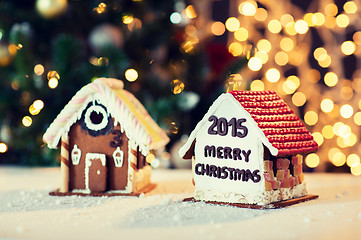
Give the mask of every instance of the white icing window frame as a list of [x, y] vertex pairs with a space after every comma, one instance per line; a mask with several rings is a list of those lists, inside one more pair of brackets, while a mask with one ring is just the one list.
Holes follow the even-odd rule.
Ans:
[[[72, 164], [74, 165], [78, 165], [80, 163], [81, 155], [82, 154], [81, 151], [76, 144], [75, 144], [71, 152], [71, 156]], [[77, 151], [78, 153], [78, 154], [76, 153]]]
[[[124, 162], [124, 153], [118, 146], [115, 151], [113, 153], [113, 157], [114, 163], [116, 167], [122, 167]], [[119, 154], [121, 156], [116, 156]]]
[[[84, 121], [87, 127], [92, 130], [97, 131], [102, 129], [106, 127], [108, 123], [108, 115], [104, 108], [98, 105], [93, 104], [93, 105], [88, 108], [84, 116]], [[103, 116], [102, 122], [98, 124], [93, 124], [91, 121], [90, 116], [93, 111], [94, 111], [97, 113], [101, 113]]]

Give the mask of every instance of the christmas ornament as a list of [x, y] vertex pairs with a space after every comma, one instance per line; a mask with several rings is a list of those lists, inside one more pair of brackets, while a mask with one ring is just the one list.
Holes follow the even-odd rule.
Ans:
[[89, 39], [89, 43], [92, 49], [95, 53], [100, 53], [101, 50], [107, 47], [112, 46], [117, 48], [121, 48], [123, 45], [124, 40], [123, 39], [123, 35], [119, 28], [113, 25], [109, 24], [105, 24], [98, 26], [95, 29], [94, 28], [90, 34]]
[[65, 13], [66, 9], [67, 11], [68, 4], [67, 0], [37, 0], [36, 3], [36, 9], [39, 14], [43, 17], [47, 19], [53, 19], [58, 17]]

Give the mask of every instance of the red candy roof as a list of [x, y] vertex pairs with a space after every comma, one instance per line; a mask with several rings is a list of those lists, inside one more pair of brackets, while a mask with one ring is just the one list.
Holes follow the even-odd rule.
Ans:
[[278, 149], [278, 156], [292, 155], [296, 154], [313, 152], [318, 149], [318, 144], [314, 141], [312, 136], [299, 119], [283, 100], [273, 91], [231, 91], [230, 94], [240, 103], [256, 122], [258, 126], [263, 132], [272, 146]]

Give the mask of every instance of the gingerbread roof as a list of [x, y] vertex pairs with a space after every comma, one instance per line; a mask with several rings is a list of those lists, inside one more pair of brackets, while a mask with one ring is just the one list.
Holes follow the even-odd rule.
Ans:
[[231, 91], [230, 93], [244, 108], [251, 116], [265, 135], [270, 143], [276, 148], [278, 149], [278, 156], [312, 152], [318, 150], [318, 144], [314, 141], [312, 136], [310, 133], [288, 105], [273, 91]]
[[319, 148], [312, 136], [301, 121], [280, 97], [273, 91], [233, 91], [223, 94], [219, 97], [215, 101], [201, 121], [197, 125], [190, 135], [186, 143], [179, 151], [180, 156], [185, 157], [189, 157], [194, 147], [194, 143], [197, 133], [201, 127], [207, 120], [218, 108], [222, 107], [222, 103], [227, 100], [234, 104], [234, 106], [243, 109], [256, 130], [255, 133], [266, 147], [270, 150], [271, 154], [275, 156], [281, 156], [301, 154], [315, 151]]
[[63, 135], [67, 136], [71, 126], [81, 117], [82, 112], [90, 101], [99, 101], [106, 106], [108, 110], [108, 114], [112, 116], [117, 124], [120, 124], [121, 128], [134, 146], [139, 146], [140, 150], [145, 154], [151, 149], [155, 149], [163, 147], [168, 143], [169, 139], [163, 131], [154, 121], [150, 116], [142, 104], [129, 92], [123, 89], [123, 84], [120, 80], [108, 78], [98, 78], [93, 82], [88, 84], [79, 90], [62, 110], [46, 131], [43, 137], [44, 142], [48, 144], [49, 148], [57, 148], [60, 140]]

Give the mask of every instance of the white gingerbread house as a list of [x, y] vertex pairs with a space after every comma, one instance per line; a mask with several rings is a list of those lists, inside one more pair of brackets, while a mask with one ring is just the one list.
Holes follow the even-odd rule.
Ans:
[[301, 121], [280, 97], [273, 91], [233, 91], [220, 95], [190, 135], [186, 143], [179, 151], [180, 156], [186, 159], [193, 159], [193, 170], [195, 189], [195, 199], [205, 201], [263, 205], [284, 200], [301, 197], [307, 194], [302, 171], [302, 154], [316, 151], [318, 147], [312, 136]]

